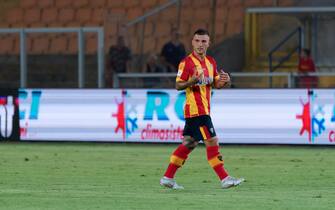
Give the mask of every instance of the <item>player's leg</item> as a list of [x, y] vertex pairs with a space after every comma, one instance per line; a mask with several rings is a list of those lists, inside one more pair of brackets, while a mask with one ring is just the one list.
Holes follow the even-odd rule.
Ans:
[[219, 178], [220, 179], [222, 188], [227, 188], [231, 187], [236, 186], [242, 183], [245, 180], [242, 178], [236, 178], [229, 176], [227, 172], [224, 167], [224, 162], [222, 156], [219, 151], [219, 146], [218, 139], [217, 137], [213, 137], [205, 141], [207, 154], [208, 163], [213, 169]]
[[169, 188], [178, 189], [183, 189], [183, 187], [177, 184], [175, 180], [174, 181], [174, 177], [177, 171], [185, 162], [192, 150], [197, 146], [198, 142], [193, 139], [192, 137], [188, 136], [184, 136], [183, 143], [177, 147], [177, 148], [172, 154], [170, 157], [170, 162], [166, 170], [163, 178], [161, 178], [160, 183], [161, 185]]
[[186, 119], [185, 128], [184, 126], [183, 136], [184, 136], [182, 144], [178, 146], [178, 148], [174, 151], [170, 157], [170, 162], [166, 170], [163, 178], [161, 179], [160, 184], [167, 187], [176, 189], [177, 184], [176, 183], [174, 179], [174, 177], [177, 171], [185, 162], [188, 157], [188, 156], [192, 151], [198, 144], [198, 141], [195, 140], [192, 136], [193, 136], [194, 124], [195, 121], [191, 119]]
[[213, 169], [219, 178], [221, 180], [225, 179], [228, 175], [228, 174], [224, 168], [224, 163], [222, 155], [220, 153], [219, 149], [218, 138], [215, 136], [204, 141], [205, 145], [206, 145], [207, 159], [209, 164]]
[[200, 131], [203, 137], [204, 142], [206, 146], [207, 158], [209, 164], [213, 169], [219, 178], [221, 180], [222, 180], [228, 176], [228, 174], [225, 170], [223, 166], [223, 160], [222, 156], [219, 151], [219, 147], [218, 138], [216, 137], [216, 133], [210, 117], [211, 116], [204, 116], [202, 120], [202, 123], [200, 127]]
[[208, 116], [204, 116], [202, 120], [202, 123], [200, 127], [200, 131], [203, 137], [204, 142], [206, 146], [207, 158], [209, 164], [213, 169], [221, 181], [222, 187], [225, 188], [229, 188], [229, 187], [238, 185], [245, 180], [243, 179], [237, 179], [229, 176], [227, 172], [224, 167], [224, 163], [222, 155], [220, 154], [219, 147], [219, 142], [213, 125], [210, 117]]
[[174, 176], [176, 172], [185, 162], [192, 150], [197, 146], [198, 142], [195, 141], [192, 137], [188, 136], [184, 136], [183, 143], [177, 147], [177, 148], [172, 154], [170, 157], [170, 162], [168, 167], [164, 175], [165, 177], [170, 178], [174, 178]]

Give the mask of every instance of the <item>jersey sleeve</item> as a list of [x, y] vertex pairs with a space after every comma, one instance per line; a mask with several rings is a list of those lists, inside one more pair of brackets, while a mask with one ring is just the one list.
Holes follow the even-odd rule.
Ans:
[[187, 67], [186, 68], [186, 63], [184, 59], [182, 62], [181, 61], [178, 67], [178, 71], [176, 79], [177, 83], [179, 81], [187, 81], [189, 78], [189, 71]]

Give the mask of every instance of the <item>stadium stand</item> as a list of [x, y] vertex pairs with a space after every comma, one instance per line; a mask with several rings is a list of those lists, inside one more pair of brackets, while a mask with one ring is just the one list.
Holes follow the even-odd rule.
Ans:
[[[156, 14], [146, 18], [144, 36], [141, 40], [142, 21], [138, 24], [126, 25], [131, 21], [137, 19], [155, 8], [170, 1], [167, 0], [148, 0], [142, 1], [126, 0], [122, 1], [108, 0], [6, 0], [0, 0], [2, 6], [0, 10], [0, 27], [4, 28], [41, 27], [104, 27], [105, 33], [105, 52], [107, 53], [109, 46], [114, 43], [117, 36], [121, 34], [126, 36], [128, 44], [134, 55], [134, 61], [138, 57], [143, 57], [151, 53], [159, 53], [161, 48], [169, 39], [169, 30], [177, 24], [181, 33], [181, 40], [185, 45], [188, 52], [191, 48], [189, 36], [196, 29], [200, 27], [208, 28], [212, 34], [214, 45], [213, 52], [221, 51], [226, 52], [241, 60], [225, 57], [224, 64], [229, 69], [239, 71], [253, 68], [244, 68], [244, 49], [232, 46], [226, 43], [243, 42], [245, 9], [251, 7], [273, 6], [274, 2], [279, 6], [290, 6], [301, 5], [301, 0], [279, 0], [275, 1], [263, 0], [220, 0], [215, 2], [216, 13], [211, 12], [211, 0], [182, 0], [180, 18], [177, 23], [178, 11], [177, 6], [170, 7]], [[74, 55], [71, 57], [76, 58], [78, 44], [76, 34], [39, 34], [30, 36], [27, 40], [27, 49], [30, 56], [54, 56], [54, 61], [56, 56]], [[0, 56], [15, 57], [19, 56], [19, 41], [17, 35], [8, 35], [0, 34]], [[92, 34], [86, 34], [86, 41], [87, 66], [94, 66], [97, 49], [96, 43], [97, 37]], [[88, 87], [96, 87], [96, 80], [92, 78], [92, 81], [88, 81]], [[141, 71], [135, 63], [131, 71], [136, 72]], [[96, 71], [96, 67], [92, 69], [86, 68], [88, 75], [92, 71]], [[62, 84], [54, 84], [53, 87], [62, 87]], [[75, 87], [77, 83], [73, 82], [71, 87]], [[30, 71], [38, 71], [38, 69], [30, 69]], [[214, 20], [211, 14], [215, 14]], [[43, 63], [41, 68], [45, 68]]]
[[[153, 8], [167, 2], [154, 0], [142, 1], [129, 1], [97, 0], [93, 1], [85, 0], [21, 0], [13, 4], [3, 13], [5, 17], [1, 21], [2, 26], [11, 28], [30, 27], [67, 27], [90, 26], [107, 26], [111, 24], [105, 23], [109, 14], [123, 15], [124, 23], [139, 17]], [[217, 10], [222, 12], [217, 12], [216, 19], [216, 40], [221, 41], [226, 38], [239, 33], [243, 30], [243, 11], [245, 7], [267, 5], [269, 1], [223, 1], [217, 2]], [[180, 26], [183, 35], [182, 40], [187, 40], [190, 33], [195, 29], [199, 27], [209, 27], [208, 21], [211, 15], [211, 10], [199, 10], [199, 8], [208, 7], [210, 1], [196, 0], [184, 0], [182, 3], [182, 16]], [[176, 8], [163, 11], [158, 17], [154, 17], [155, 20], [149, 20], [146, 25], [146, 36], [150, 36], [154, 41], [151, 45], [145, 52], [147, 53], [153, 49], [158, 52], [163, 43], [167, 42], [170, 29], [175, 22], [176, 14]], [[56, 45], [43, 42], [40, 44], [45, 44], [51, 49], [42, 51], [39, 49], [47, 47], [34, 45], [31, 53], [36, 54], [46, 54], [54, 52], [68, 53], [69, 45], [62, 44], [55, 49]], [[106, 43], [110, 43], [109, 38], [116, 38], [118, 31], [110, 30], [106, 29]], [[50, 37], [51, 42], [65, 42], [57, 37], [55, 41]], [[95, 53], [95, 50], [90, 50], [90, 53]], [[9, 1], [2, 0], [2, 4]], [[188, 49], [190, 45], [186, 42]]]

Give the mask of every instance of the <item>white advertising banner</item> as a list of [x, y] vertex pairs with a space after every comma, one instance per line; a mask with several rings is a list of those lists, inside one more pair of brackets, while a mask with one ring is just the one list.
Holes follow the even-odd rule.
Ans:
[[[162, 89], [156, 90], [132, 89], [128, 90], [94, 89], [19, 89], [20, 140], [39, 141], [93, 141], [116, 142], [181, 142], [184, 124], [183, 109], [186, 94], [173, 90]], [[335, 89], [317, 89], [313, 90], [295, 89], [257, 89], [251, 90], [227, 89], [213, 91], [211, 106], [211, 115], [214, 127], [221, 143], [274, 144], [312, 144], [335, 145]]]

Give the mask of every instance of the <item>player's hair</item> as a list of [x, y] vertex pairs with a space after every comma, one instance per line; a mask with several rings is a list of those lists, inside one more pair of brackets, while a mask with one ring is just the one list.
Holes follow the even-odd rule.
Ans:
[[304, 48], [303, 51], [307, 56], [310, 56], [311, 54], [311, 50], [306, 48]]
[[196, 35], [208, 35], [209, 37], [209, 32], [205, 29], [198, 29], [194, 32], [193, 36]]

